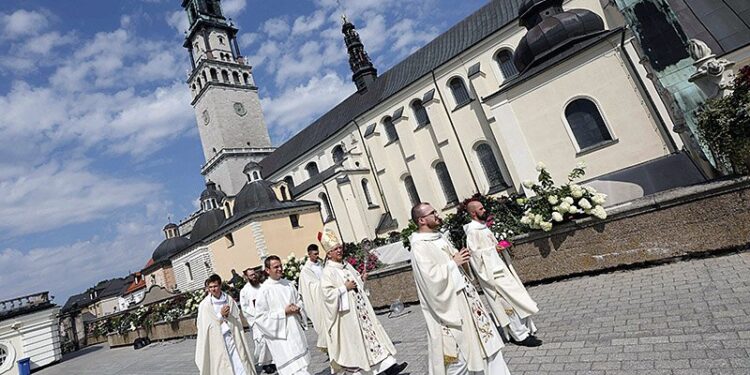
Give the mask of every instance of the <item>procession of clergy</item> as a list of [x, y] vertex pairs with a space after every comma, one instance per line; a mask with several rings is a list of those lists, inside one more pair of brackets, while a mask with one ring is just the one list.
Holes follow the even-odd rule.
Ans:
[[[344, 245], [331, 230], [318, 234], [318, 240], [328, 256], [325, 263], [320, 260], [317, 244], [308, 245], [309, 259], [301, 270], [298, 287], [284, 278], [281, 260], [273, 254], [264, 259], [264, 271], [269, 278], [261, 283], [259, 272], [250, 267], [243, 272], [247, 282], [241, 291], [239, 304], [222, 292], [220, 276], [214, 274], [206, 280], [207, 295], [200, 305], [197, 320], [198, 330], [195, 359], [201, 375], [256, 375], [255, 363], [266, 373], [277, 373], [281, 375], [309, 375], [310, 353], [303, 330], [308, 329], [308, 317], [317, 335], [316, 346], [329, 354], [331, 374], [392, 375], [401, 373], [407, 366], [406, 362], [397, 363], [395, 347], [376, 316], [364, 288], [367, 274], [360, 274], [343, 259]], [[530, 297], [512, 266], [508, 254], [485, 224], [486, 214], [481, 202], [471, 201], [466, 207], [473, 220], [464, 226], [467, 248], [456, 249], [439, 229], [442, 223], [437, 211], [427, 202], [412, 207], [411, 216], [419, 229], [410, 236], [412, 267], [421, 307], [427, 325], [430, 375], [476, 374], [501, 375], [510, 373], [500, 351], [506, 340], [524, 346], [538, 346], [542, 343], [534, 335], [536, 329], [530, 317], [538, 311], [537, 304]], [[240, 313], [244, 316], [252, 331], [253, 351], [244, 333]], [[473, 281], [477, 281], [487, 298], [489, 310], [482, 301]]]

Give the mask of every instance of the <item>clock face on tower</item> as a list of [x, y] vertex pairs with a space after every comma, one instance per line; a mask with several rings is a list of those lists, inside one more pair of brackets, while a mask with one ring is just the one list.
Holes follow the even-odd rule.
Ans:
[[233, 106], [233, 107], [235, 111], [239, 116], [243, 116], [247, 114], [247, 111], [242, 103], [239, 102], [235, 102]]

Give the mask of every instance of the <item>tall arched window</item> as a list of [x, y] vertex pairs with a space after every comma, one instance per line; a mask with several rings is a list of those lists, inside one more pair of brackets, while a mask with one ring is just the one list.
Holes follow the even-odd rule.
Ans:
[[419, 127], [424, 126], [430, 124], [430, 120], [426, 110], [423, 105], [422, 100], [416, 100], [412, 102], [411, 107], [414, 113], [417, 123]]
[[324, 193], [320, 193], [319, 196], [320, 200], [323, 207], [324, 221], [327, 222], [334, 219], [330, 203], [326, 194]]
[[339, 163], [343, 161], [345, 156], [345, 153], [342, 146], [338, 145], [333, 148], [332, 152], [332, 156], [334, 163]]
[[194, 279], [190, 263], [186, 261], [185, 266], [187, 278], [189, 282], [192, 282]]
[[362, 179], [361, 183], [364, 195], [369, 206], [373, 206], [374, 205], [370, 192], [369, 187], [369, 183], [367, 179]]
[[289, 200], [287, 192], [287, 188], [285, 186], [281, 186], [280, 189], [281, 194], [282, 196], [282, 200], [286, 201]]
[[490, 145], [484, 143], [477, 146], [476, 151], [477, 157], [483, 170], [488, 182], [490, 186], [490, 191], [497, 187], [506, 185], [496, 158]]
[[612, 136], [609, 132], [603, 118], [596, 105], [590, 100], [582, 98], [575, 100], [568, 104], [565, 110], [565, 116], [580, 150], [584, 150], [602, 143], [613, 140]]
[[518, 72], [513, 62], [513, 54], [511, 50], [507, 49], [503, 49], [496, 54], [495, 59], [502, 73], [504, 79], [508, 79], [517, 76]]
[[310, 163], [306, 165], [305, 169], [307, 172], [309, 177], [311, 178], [319, 174], [319, 171], [316, 163], [314, 162], [310, 162]]
[[222, 82], [226, 83], [230, 83], [229, 79], [229, 75], [227, 71], [226, 70], [222, 70], [221, 75], [222, 73]]
[[216, 70], [212, 68], [211, 70], [210, 68], [210, 72], [211, 80], [213, 81], [217, 81], [218, 79], [217, 71]]
[[240, 77], [237, 71], [232, 73], [234, 83], [239, 85], [240, 83]]
[[449, 172], [445, 163], [444, 162], [440, 162], [435, 165], [435, 171], [444, 194], [447, 204], [457, 203], [458, 197], [451, 179]]
[[225, 202], [224, 206], [225, 218], [230, 218], [233, 214], [229, 202]]
[[457, 106], [461, 106], [469, 103], [471, 99], [468, 92], [463, 80], [459, 77], [454, 77], [456, 78], [451, 79], [449, 83], [450, 88]]
[[207, 84], [208, 80], [207, 79], [206, 73], [207, 72], [203, 71], [201, 73], [203, 80], [203, 82]]
[[249, 76], [249, 74], [248, 73], [244, 73], [243, 76], [244, 81], [245, 85], [250, 85]]
[[383, 125], [385, 130], [388, 141], [388, 142], [392, 142], [397, 140], [399, 139], [398, 134], [395, 128], [395, 126], [391, 117], [387, 116], [388, 117], [385, 117], [383, 121]]
[[412, 177], [408, 176], [404, 178], [404, 183], [406, 191], [410, 201], [411, 205], [414, 206], [421, 202], [420, 198]]

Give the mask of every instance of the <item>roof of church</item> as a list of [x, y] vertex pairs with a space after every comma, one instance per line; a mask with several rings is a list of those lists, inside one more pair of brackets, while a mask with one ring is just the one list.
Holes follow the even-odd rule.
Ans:
[[727, 53], [742, 47], [750, 43], [750, 8], [745, 1], [716, 1], [694, 0], [667, 0], [671, 8], [675, 13], [688, 38], [697, 38], [707, 43], [714, 53], [719, 54]]
[[523, 0], [493, 0], [411, 55], [380, 76], [362, 92], [356, 92], [294, 136], [261, 161], [265, 176], [270, 176], [342, 129], [357, 117], [364, 113], [474, 45], [515, 20], [517, 16], [519, 7]]
[[[190, 234], [190, 242], [193, 244], [202, 240], [213, 233], [222, 226], [226, 218], [224, 211], [220, 209], [212, 209], [201, 214], [196, 221]], [[177, 252], [170, 254], [170, 257], [177, 254]], [[179, 251], [186, 249], [184, 248]]]

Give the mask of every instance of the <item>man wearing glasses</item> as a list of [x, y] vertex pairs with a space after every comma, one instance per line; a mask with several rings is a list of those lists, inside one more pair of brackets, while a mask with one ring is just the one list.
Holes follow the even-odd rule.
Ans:
[[498, 375], [510, 375], [500, 350], [503, 346], [502, 340], [490, 316], [489, 312], [482, 302], [476, 289], [469, 280], [467, 266], [471, 257], [470, 252], [466, 249], [457, 250], [438, 230], [442, 223], [438, 213], [429, 203], [420, 203], [412, 208], [411, 216], [418, 228], [410, 237], [413, 270], [421, 307], [427, 324], [430, 374], [436, 375], [471, 374]]

